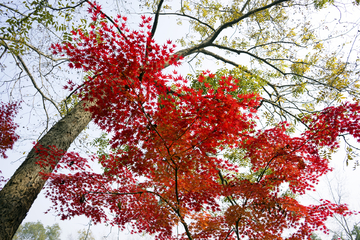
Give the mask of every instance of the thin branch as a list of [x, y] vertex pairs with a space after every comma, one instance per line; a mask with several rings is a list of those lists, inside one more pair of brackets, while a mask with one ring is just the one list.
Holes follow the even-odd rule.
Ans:
[[[322, 86], [328, 87], [332, 89], [337, 91], [341, 91], [342, 90], [335, 87], [319, 81], [313, 78], [307, 76], [289, 72], [284, 72], [279, 69], [275, 66], [264, 59], [257, 56], [251, 53], [241, 50], [237, 50], [227, 47], [216, 44], [210, 44], [207, 46], [212, 46], [229, 51], [234, 52], [238, 54], [242, 53], [247, 54], [263, 62], [279, 72], [284, 76], [291, 75], [289, 76], [294, 76], [306, 79]], [[239, 66], [239, 64], [237, 64], [218, 55], [206, 50], [202, 48], [197, 50], [197, 52], [201, 52], [207, 55], [213, 56], [213, 57], [225, 62], [226, 63], [232, 64], [234, 66]], [[265, 82], [274, 89], [274, 85], [267, 81]], [[190, 51], [193, 49], [189, 50]]]
[[228, 239], [228, 238], [233, 230], [234, 229], [229, 228], [229, 232], [228, 233], [224, 239], [224, 240]]
[[0, 3], [0, 6], [4, 7], [8, 9], [21, 15], [25, 17], [26, 17], [28, 16], [24, 14], [18, 11], [18, 10], [5, 5], [6, 4]]
[[36, 82], [34, 78], [27, 67], [22, 58], [18, 55], [16, 55], [14, 54], [20, 63], [22, 67], [25, 71], [29, 77], [34, 86], [44, 99], [45, 99], [52, 103], [59, 113], [61, 114], [61, 112], [54, 101], [45, 96], [45, 95], [41, 90], [36, 83]]
[[262, 101], [268, 103], [277, 108], [278, 108], [286, 113], [301, 123], [307, 128], [309, 128], [307, 124], [306, 124], [298, 117], [285, 109], [272, 101], [266, 99], [262, 99]]
[[249, 4], [250, 0], [247, 0], [247, 1], [243, 6], [240, 12], [242, 15], [244, 11], [248, 4]]
[[160, 13], [160, 15], [173, 15], [189, 18], [192, 20], [199, 22], [200, 24], [204, 25], [209, 28], [213, 31], [215, 31], [215, 29], [210, 25], [205, 22], [202, 21], [197, 18], [194, 17], [186, 14], [185, 13], [179, 14], [181, 13]]
[[67, 9], [72, 9], [76, 8], [86, 2], [88, 2], [88, 0], [83, 0], [81, 1], [77, 4], [73, 6], [68, 6], [60, 8], [55, 8], [49, 5], [46, 5], [46, 7], [51, 9], [52, 10], [59, 11]]
[[[55, 61], [68, 60], [68, 58], [54, 58], [51, 56], [44, 53], [37, 48], [30, 44], [16, 39], [10, 39], [5, 37], [1, 37], [0, 35], [0, 40], [5, 41], [10, 41], [22, 44], [28, 47], [40, 55], [45, 57], [51, 60], [57, 62]], [[0, 44], [4, 46], [6, 45], [2, 44]]]
[[356, 149], [356, 150], [360, 151], [360, 148], [358, 148], [349, 143], [346, 138], [345, 135], [339, 135], [342, 137], [346, 144], [352, 148]]
[[216, 44], [210, 44], [209, 46], [217, 47], [217, 48], [233, 52], [239, 54], [243, 53], [249, 55], [254, 58], [263, 62], [268, 65], [272, 68], [273, 68], [277, 71], [281, 73], [282, 75], [286, 75], [286, 73], [281, 70], [274, 65], [270, 63], [266, 60], [256, 55], [246, 51], [242, 50], [238, 50], [224, 46]]
[[46, 127], [39, 136], [38, 139], [40, 139], [43, 134], [47, 131], [49, 126], [48, 127], [49, 123], [49, 118], [50, 120], [45, 104], [45, 100], [46, 99], [42, 98], [43, 107], [46, 115], [47, 120], [46, 121]]
[[204, 41], [199, 47], [201, 48], [213, 42], [220, 34], [223, 30], [234, 25], [247, 18], [253, 15], [254, 14], [270, 8], [284, 2], [291, 1], [289, 0], [278, 0], [263, 7], [256, 9], [253, 10], [231, 21], [225, 23], [218, 27], [213, 34], [212, 34], [206, 39]]
[[196, 45], [176, 52], [176, 55], [181, 56], [187, 56], [196, 52], [199, 50], [211, 45], [220, 34], [222, 31], [229, 27], [230, 27], [251, 16], [254, 14], [270, 8], [284, 2], [291, 1], [289, 0], [278, 0], [274, 2], [263, 7], [256, 9], [253, 10], [237, 18], [232, 21], [227, 22], [218, 27], [212, 34], [199, 44]]
[[249, 51], [250, 51], [254, 49], [259, 47], [263, 47], [268, 45], [277, 44], [291, 44], [296, 46], [299, 47], [305, 48], [307, 46], [303, 46], [295, 42], [279, 41], [275, 41], [277, 42], [271, 42], [258, 45], [252, 47], [246, 50]]
[[[221, 184], [225, 186], [229, 184], [228, 183], [227, 181], [223, 176], [220, 170], [218, 170], [218, 174], [220, 178], [221, 182]], [[226, 197], [229, 201], [231, 204], [231, 205], [235, 206], [233, 205], [238, 205], [235, 200], [230, 197], [231, 196], [226, 196]]]
[[100, 192], [90, 191], [88, 192], [87, 193], [87, 194], [91, 193], [92, 194], [101, 194], [116, 195], [127, 195], [138, 194], [142, 194], [146, 191], [130, 192], [124, 193], [112, 192], [106, 191], [108, 192]]
[[[214, 58], [224, 62], [232, 65], [236, 67], [238, 67], [241, 65], [237, 63], [225, 58], [210, 51], [203, 49], [201, 49], [197, 51], [200, 52], [206, 55], [208, 55], [214, 57]], [[266, 80], [267, 79], [259, 78], [263, 81], [273, 89], [278, 96], [279, 96], [279, 94], [276, 88], [278, 87]], [[255, 74], [250, 71], [246, 69], [243, 69], [243, 71], [251, 75], [252, 76], [258, 77], [260, 76], [255, 76]]]
[[179, 192], [178, 189], [178, 169], [176, 166], [175, 171], [175, 194], [178, 207], [177, 209], [179, 212], [180, 206]]
[[6, 53], [8, 49], [7, 44], [6, 46], [2, 45], [4, 48], [4, 50], [1, 55], [0, 58], [1, 59], [5, 53]]
[[88, 0], [85, 1], [90, 5], [90, 6], [96, 10], [97, 10], [104, 16], [105, 16], [106, 19], [113, 24], [113, 25], [118, 31], [123, 38], [124, 36], [124, 38], [127, 42], [128, 40], [126, 36], [121, 30], [111, 17], [110, 17], [101, 10], [99, 9], [93, 4]]

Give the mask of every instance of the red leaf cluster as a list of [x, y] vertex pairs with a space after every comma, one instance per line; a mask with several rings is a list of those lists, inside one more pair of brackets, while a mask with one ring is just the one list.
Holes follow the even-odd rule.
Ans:
[[[6, 150], [12, 149], [14, 144], [18, 139], [19, 137], [15, 132], [15, 131], [18, 126], [18, 124], [14, 123], [14, 119], [18, 111], [19, 105], [18, 103], [8, 103], [6, 104], [2, 102], [0, 104], [0, 157], [5, 158], [7, 158], [7, 155], [5, 154]], [[2, 189], [1, 183], [3, 182], [7, 182], [7, 178], [6, 180], [3, 176], [0, 176], [0, 189]], [[0, 174], [2, 173], [0, 170]]]
[[[54, 52], [68, 55], [72, 62], [71, 66], [95, 73], [83, 84], [79, 97], [84, 100], [97, 102], [90, 110], [96, 123], [104, 130], [113, 134], [111, 145], [114, 150], [109, 154], [91, 158], [101, 164], [103, 172], [95, 173], [87, 164], [87, 160], [74, 153], [68, 153], [57, 167], [71, 171], [67, 174], [55, 172], [49, 175], [48, 196], [55, 203], [54, 207], [64, 220], [79, 215], [86, 215], [96, 223], [104, 221], [123, 229], [129, 224], [133, 232], [144, 232], [155, 235], [157, 239], [175, 239], [173, 228], [180, 223], [184, 229], [181, 239], [241, 239], [283, 239], [285, 229], [292, 229], [293, 233], [287, 239], [307, 239], [313, 231], [321, 228], [326, 232], [325, 220], [335, 214], [352, 214], [346, 206], [333, 204], [327, 201], [315, 206], [303, 206], [290, 194], [283, 193], [282, 189], [288, 185], [291, 193], [300, 195], [313, 188], [320, 176], [331, 170], [326, 160], [319, 155], [319, 147], [336, 147], [336, 138], [341, 133], [349, 133], [358, 138], [356, 130], [360, 122], [354, 111], [359, 108], [359, 104], [348, 104], [335, 108], [326, 109], [320, 114], [307, 117], [311, 128], [300, 137], [292, 137], [286, 134], [286, 123], [264, 131], [255, 131], [256, 108], [261, 98], [254, 94], [245, 94], [236, 98], [230, 93], [236, 91], [238, 81], [230, 76], [219, 79], [219, 87], [205, 92], [188, 87], [185, 80], [178, 76], [162, 74], [162, 69], [168, 64], [177, 64], [177, 56], [173, 56], [173, 46], [166, 45], [160, 46], [153, 41], [149, 32], [151, 19], [144, 17], [139, 31], [129, 31], [119, 16], [111, 26], [101, 18], [102, 14], [99, 5], [91, 10], [93, 21], [99, 21], [101, 28], [97, 29], [94, 23], [91, 32], [74, 31], [75, 42], [53, 46]], [[244, 157], [233, 162], [219, 155], [224, 148], [235, 148], [244, 150]], [[244, 176], [238, 162], [250, 162], [250, 175]], [[205, 77], [214, 78], [213, 74], [204, 71], [197, 81], [202, 81]]]
[[7, 158], [5, 151], [13, 148], [14, 143], [18, 140], [19, 136], [15, 133], [15, 131], [18, 126], [18, 124], [14, 123], [14, 119], [16, 114], [17, 114], [19, 105], [18, 103], [9, 103], [5, 104], [1, 102], [0, 105], [0, 156], [4, 158]]

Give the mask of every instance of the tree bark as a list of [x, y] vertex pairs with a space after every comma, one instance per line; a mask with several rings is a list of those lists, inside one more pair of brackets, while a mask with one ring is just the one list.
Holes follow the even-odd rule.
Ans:
[[[26, 216], [28, 211], [43, 187], [46, 181], [39, 175], [39, 172], [51, 173], [53, 169], [50, 167], [42, 168], [34, 162], [40, 161], [40, 157], [33, 147], [25, 160], [22, 164], [16, 171], [0, 192], [0, 240], [11, 240], [23, 220]], [[83, 102], [80, 102], [63, 118], [58, 122], [40, 139], [39, 144], [45, 147], [55, 145], [58, 149], [62, 149], [65, 153], [76, 138], [80, 133], [88, 125], [92, 118], [90, 112], [85, 111], [85, 107]], [[60, 156], [56, 160], [57, 163], [63, 156]]]

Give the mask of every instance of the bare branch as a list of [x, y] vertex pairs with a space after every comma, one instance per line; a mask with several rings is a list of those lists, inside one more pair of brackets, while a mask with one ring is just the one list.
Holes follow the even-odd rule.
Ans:
[[[68, 58], [54, 58], [51, 56], [41, 51], [37, 48], [30, 44], [19, 40], [6, 38], [7, 37], [1, 37], [0, 35], [0, 40], [6, 41], [10, 41], [22, 44], [28, 47], [40, 55], [45, 57], [53, 61], [58, 62], [56, 61], [68, 60]], [[4, 46], [6, 44], [0, 44]], [[7, 43], [6, 45], [7, 46]]]
[[16, 9], [10, 7], [2, 3], [0, 3], [0, 7], [1, 6], [8, 9], [21, 15], [25, 17], [28, 17], [26, 15], [20, 12]]
[[276, 41], [274, 42], [270, 42], [254, 46], [246, 50], [249, 51], [250, 51], [254, 49], [259, 47], [263, 47], [268, 45], [279, 44], [289, 44], [294, 45], [298, 47], [304, 48], [307, 46], [303, 46], [295, 42], [280, 41]]
[[188, 15], [184, 13], [180, 14], [181, 13], [160, 13], [160, 15], [173, 15], [189, 18], [200, 23], [200, 24], [204, 25], [214, 31], [216, 30], [210, 25], [200, 20], [199, 19], [192, 16]]
[[237, 54], [239, 54], [243, 53], [249, 55], [254, 58], [263, 62], [268, 65], [272, 68], [273, 68], [277, 71], [281, 73], [282, 75], [286, 75], [286, 73], [281, 70], [274, 65], [270, 63], [266, 60], [258, 56], [247, 51], [242, 50], [238, 50], [231, 48], [216, 44], [211, 44], [208, 46], [213, 46], [218, 48], [221, 49], [233, 52]]
[[34, 78], [27, 67], [23, 60], [19, 55], [15, 55], [18, 60], [20, 63], [22, 67], [25, 71], [29, 77], [34, 86], [44, 99], [45, 99], [52, 103], [59, 113], [61, 114], [61, 112], [58, 107], [54, 101], [50, 99], [46, 96], [45, 95], [38, 86]]

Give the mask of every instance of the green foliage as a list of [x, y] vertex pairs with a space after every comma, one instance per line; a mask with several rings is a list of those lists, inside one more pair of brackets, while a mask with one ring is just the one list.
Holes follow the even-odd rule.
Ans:
[[46, 229], [46, 239], [51, 240], [56, 240], [60, 239], [61, 230], [59, 225], [57, 223], [51, 226], [47, 226]]
[[78, 238], [76, 239], [81, 240], [95, 240], [95, 239], [90, 229], [90, 231], [89, 231], [85, 229], [81, 229], [83, 230], [79, 230], [78, 233]]
[[[360, 240], [360, 228], [359, 226], [355, 224], [353, 227], [353, 230], [350, 231], [347, 227], [345, 231], [345, 235], [344, 232], [335, 232], [332, 237], [331, 240], [340, 240], [338, 239], [345, 240]], [[344, 228], [345, 230], [345, 225]]]
[[312, 233], [312, 236], [311, 234], [310, 239], [315, 240], [321, 240], [321, 238], [316, 235], [318, 234]]
[[355, 236], [355, 239], [353, 240], [360, 240], [360, 227], [358, 225], [354, 225], [353, 229], [351, 233], [351, 234]]
[[8, 41], [7, 46], [9, 51], [10, 51], [16, 55], [23, 54], [25, 50], [29, 49], [28, 44], [31, 38], [30, 35], [31, 30], [38, 27], [41, 29], [49, 29], [54, 32], [61, 32], [64, 40], [68, 40], [71, 38], [70, 33], [68, 30], [70, 24], [73, 24], [74, 14], [75, 8], [71, 6], [76, 5], [75, 1], [61, 0], [56, 1], [56, 6], [52, 6], [48, 1], [38, 0], [34, 0], [32, 1], [24, 1], [20, 4], [5, 3], [0, 5], [0, 15], [7, 18], [0, 27], [0, 38], [3, 40]]
[[188, 75], [187, 77], [191, 82], [191, 87], [195, 89], [202, 89], [205, 95], [210, 88], [217, 90], [219, 86], [219, 82], [221, 79], [221, 77], [226, 77], [231, 76], [240, 81], [236, 84], [240, 87], [236, 91], [229, 93], [236, 98], [239, 98], [236, 96], [240, 94], [253, 93], [262, 93], [262, 87], [267, 84], [265, 80], [260, 76], [261, 72], [251, 71], [246, 68], [246, 66], [239, 66], [236, 68], [231, 69], [223, 68], [219, 69], [215, 74], [215, 78], [205, 77], [204, 81], [202, 82], [197, 81], [199, 75], [203, 74], [200, 72], [194, 75]]
[[14, 240], [60, 240], [60, 236], [61, 230], [58, 224], [57, 223], [51, 226], [47, 226], [46, 229], [43, 224], [39, 221], [37, 222], [28, 222], [21, 225], [20, 226], [15, 235], [13, 239]]
[[314, 0], [315, 7], [318, 9], [319, 9], [323, 8], [327, 6], [327, 4], [333, 4], [334, 2], [334, 0]]
[[67, 113], [73, 109], [75, 105], [79, 103], [79, 99], [77, 94], [74, 94], [69, 97], [61, 101], [59, 105], [60, 112], [62, 116], [66, 115]]
[[103, 132], [102, 132], [100, 137], [94, 139], [91, 145], [97, 149], [96, 155], [100, 158], [104, 156], [105, 158], [109, 157], [110, 150], [110, 146], [109, 141], [110, 143], [110, 138], [109, 138], [107, 133]]

